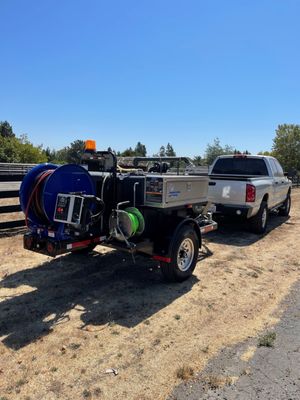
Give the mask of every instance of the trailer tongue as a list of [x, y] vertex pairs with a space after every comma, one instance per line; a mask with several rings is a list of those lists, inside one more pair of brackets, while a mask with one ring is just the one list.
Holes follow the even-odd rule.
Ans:
[[114, 153], [106, 151], [97, 151], [93, 147], [87, 149], [82, 159], [82, 165], [71, 164], [60, 166], [52, 164], [41, 164], [32, 169], [24, 178], [20, 191], [20, 203], [24, 213], [28, 230], [24, 237], [24, 247], [29, 250], [54, 256], [68, 252], [89, 252], [98, 244], [104, 245], [132, 253], [140, 253], [158, 260], [165, 278], [171, 281], [183, 281], [191, 275], [197, 263], [199, 247], [201, 247], [202, 235], [217, 228], [217, 224], [212, 220], [207, 199], [208, 183], [208, 176], [197, 176], [173, 174], [167, 171], [168, 164], [161, 158], [155, 163], [164, 163], [164, 173], [150, 172], [139, 169], [137, 164], [134, 169], [119, 169]]

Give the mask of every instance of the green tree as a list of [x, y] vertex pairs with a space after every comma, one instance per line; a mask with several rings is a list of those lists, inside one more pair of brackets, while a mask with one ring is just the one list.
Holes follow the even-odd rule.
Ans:
[[171, 157], [176, 156], [176, 152], [174, 151], [173, 147], [169, 142], [166, 147], [165, 155], [168, 157]]
[[55, 158], [51, 161], [60, 164], [65, 164], [67, 163], [67, 159], [68, 147], [65, 147], [56, 151]]
[[158, 156], [161, 157], [165, 157], [166, 155], [166, 151], [165, 146], [161, 146], [159, 150], [159, 152]]
[[11, 163], [21, 162], [20, 161], [20, 156], [19, 151], [20, 147], [17, 138], [13, 137], [6, 137], [0, 136], [0, 162]]
[[207, 165], [211, 165], [218, 156], [228, 154], [234, 154], [235, 150], [236, 151], [232, 146], [226, 145], [223, 147], [221, 146], [219, 138], [215, 138], [213, 143], [212, 144], [208, 144], [205, 151], [205, 157]]
[[300, 172], [300, 125], [290, 124], [283, 124], [278, 126], [275, 137], [273, 140], [273, 145], [272, 152], [282, 165], [285, 170], [287, 171], [295, 169]]
[[257, 155], [271, 156], [275, 155], [270, 151], [261, 151], [257, 153], [259, 154]]
[[54, 161], [58, 163], [70, 163], [79, 164], [81, 160], [81, 157], [85, 149], [85, 142], [82, 140], [75, 140], [75, 141], [70, 144], [70, 145], [65, 147], [61, 149], [56, 152]]
[[0, 136], [0, 162], [19, 163], [41, 163], [47, 161], [47, 157], [44, 151], [41, 146], [34, 146], [28, 139], [27, 135], [23, 135], [19, 138], [15, 137], [6, 137]]
[[133, 147], [130, 147], [126, 149], [121, 153], [122, 158], [123, 157], [131, 157], [135, 156], [135, 151], [131, 148]]
[[19, 160], [20, 163], [41, 163], [46, 162], [48, 161], [47, 157], [45, 153], [42, 149], [41, 146], [35, 147], [31, 142], [27, 143], [21, 144], [19, 152], [20, 157]]
[[5, 138], [14, 138], [15, 136], [14, 132], [13, 134], [13, 129], [11, 125], [6, 121], [0, 121], [0, 136], [4, 137]]
[[44, 151], [45, 154], [47, 158], [47, 161], [53, 163], [57, 163], [58, 159], [57, 152], [55, 149], [50, 149], [50, 147], [47, 147]]
[[140, 142], [138, 142], [136, 146], [134, 151], [136, 156], [138, 156], [145, 157], [147, 153], [146, 146]]
[[85, 142], [82, 140], [75, 140], [75, 141], [71, 143], [69, 147], [67, 149], [67, 155], [66, 159], [67, 163], [80, 163], [82, 155], [83, 155], [85, 148]]
[[195, 165], [200, 166], [203, 164], [203, 160], [201, 156], [199, 154], [198, 156], [194, 156], [194, 158], [192, 160]]

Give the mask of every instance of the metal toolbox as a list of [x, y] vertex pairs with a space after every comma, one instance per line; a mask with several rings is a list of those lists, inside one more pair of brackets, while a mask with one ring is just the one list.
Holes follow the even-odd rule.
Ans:
[[164, 175], [146, 175], [145, 198], [145, 205], [147, 206], [159, 208], [168, 208], [181, 206], [189, 204], [207, 203], [208, 183], [208, 176]]

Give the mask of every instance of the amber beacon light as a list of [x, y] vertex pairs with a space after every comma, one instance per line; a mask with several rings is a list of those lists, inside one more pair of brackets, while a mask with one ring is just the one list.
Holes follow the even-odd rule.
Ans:
[[88, 151], [96, 151], [96, 141], [94, 140], [86, 140], [85, 143], [85, 150]]

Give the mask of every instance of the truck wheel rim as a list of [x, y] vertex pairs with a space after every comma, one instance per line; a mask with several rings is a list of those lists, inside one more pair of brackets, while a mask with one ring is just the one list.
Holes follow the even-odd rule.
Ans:
[[264, 228], [266, 224], [267, 218], [267, 212], [266, 207], [263, 211], [262, 216], [262, 227]]
[[177, 265], [179, 269], [183, 272], [187, 271], [190, 267], [192, 263], [194, 256], [194, 246], [193, 241], [189, 238], [187, 238], [182, 241], [177, 254]]

